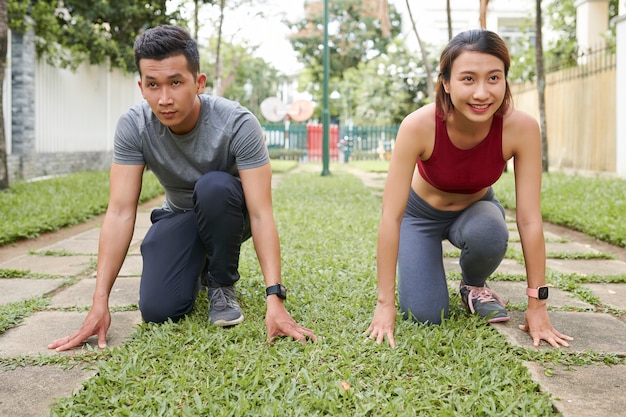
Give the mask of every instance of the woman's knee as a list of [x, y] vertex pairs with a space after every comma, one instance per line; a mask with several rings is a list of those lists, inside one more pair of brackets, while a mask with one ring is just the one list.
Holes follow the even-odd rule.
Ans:
[[409, 320], [420, 323], [429, 324], [434, 324], [436, 325], [441, 324], [442, 320], [448, 317], [449, 311], [449, 301], [444, 302], [434, 303], [401, 303], [401, 310], [404, 320]]

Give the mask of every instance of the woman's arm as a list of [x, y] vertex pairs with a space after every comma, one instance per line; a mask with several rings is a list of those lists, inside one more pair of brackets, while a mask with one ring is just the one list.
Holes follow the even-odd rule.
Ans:
[[[543, 224], [540, 205], [541, 193], [542, 165], [542, 155], [540, 129], [535, 119], [524, 113], [515, 111], [505, 119], [505, 127], [503, 132], [505, 153], [507, 148], [511, 150], [514, 160], [516, 203], [516, 220], [521, 242], [526, 267], [527, 281], [528, 288], [536, 288], [545, 285], [546, 259], [545, 242], [543, 232]], [[562, 334], [552, 327], [547, 311], [547, 301], [528, 296], [528, 306], [525, 325], [519, 327], [523, 330], [528, 331], [533, 339], [534, 346], [538, 346], [541, 340], [545, 340], [554, 347], [563, 346], [569, 346], [566, 340], [574, 340], [570, 337]]]
[[377, 272], [378, 294], [376, 307], [372, 321], [365, 333], [380, 344], [386, 336], [391, 347], [395, 347], [394, 332], [396, 316], [395, 296], [396, 268], [398, 253], [401, 220], [407, 203], [413, 175], [418, 157], [424, 152], [428, 126], [434, 126], [434, 109], [431, 105], [409, 115], [402, 123], [399, 129], [390, 163], [383, 196], [381, 219], [379, 225], [377, 249]]

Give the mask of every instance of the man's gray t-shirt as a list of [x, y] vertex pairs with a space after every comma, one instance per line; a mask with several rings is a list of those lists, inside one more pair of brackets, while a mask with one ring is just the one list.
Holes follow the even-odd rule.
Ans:
[[114, 163], [129, 165], [146, 165], [156, 176], [165, 189], [166, 197], [164, 207], [175, 211], [192, 210], [192, 195], [196, 181], [204, 174], [211, 171], [224, 171], [238, 177], [238, 170], [259, 167], [269, 162], [269, 154], [264, 141], [262, 129], [256, 117], [240, 104], [226, 99], [203, 94], [199, 96], [201, 103], [201, 111], [197, 125], [192, 131], [184, 135], [173, 134], [169, 128], [161, 124], [145, 101], [133, 107], [120, 117], [115, 134], [113, 158]]

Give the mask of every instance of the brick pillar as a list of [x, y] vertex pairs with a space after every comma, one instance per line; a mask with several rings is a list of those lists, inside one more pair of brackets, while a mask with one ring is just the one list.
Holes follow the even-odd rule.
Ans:
[[35, 69], [37, 62], [33, 32], [29, 31], [25, 34], [12, 33], [11, 58], [12, 99], [12, 155], [27, 155], [35, 152]]

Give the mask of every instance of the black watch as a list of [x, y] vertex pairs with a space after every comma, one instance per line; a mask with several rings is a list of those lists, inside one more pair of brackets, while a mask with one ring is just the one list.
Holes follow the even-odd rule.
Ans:
[[283, 285], [279, 284], [275, 284], [266, 288], [266, 298], [271, 295], [277, 295], [280, 299], [285, 300], [286, 298], [286, 289]]

